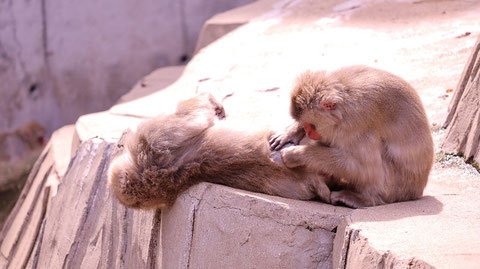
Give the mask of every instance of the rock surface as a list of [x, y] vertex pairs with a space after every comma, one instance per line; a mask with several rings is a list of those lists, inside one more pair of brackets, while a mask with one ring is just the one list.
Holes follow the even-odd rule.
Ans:
[[171, 209], [162, 212], [162, 242], [163, 268], [253, 268], [257, 267], [280, 268], [330, 268], [332, 263], [332, 255], [334, 232], [341, 218], [350, 213], [351, 209], [336, 207], [319, 203], [296, 201], [233, 189], [206, 183], [202, 183], [194, 187], [179, 199]]
[[[360, 63], [388, 70], [405, 78], [418, 90], [426, 106], [430, 122], [439, 124], [444, 121], [450, 96], [446, 91], [457, 83], [478, 34], [464, 35], [479, 28], [478, 16], [480, 5], [469, 1], [394, 1], [269, 1], [265, 0], [239, 9], [237, 18], [231, 10], [232, 22], [221, 16], [213, 18], [208, 23], [227, 24], [242, 24], [225, 36], [210, 38], [216, 41], [200, 49], [178, 79], [179, 69], [157, 70], [145, 78], [145, 86], [140, 82], [123, 101], [105, 112], [81, 117], [75, 127], [77, 138], [82, 143], [62, 179], [57, 195], [52, 199], [43, 199], [46, 179], [55, 163], [51, 146], [43, 154], [29, 180], [30, 186], [24, 191], [25, 197], [16, 206], [0, 236], [0, 266], [15, 267], [26, 264], [28, 268], [45, 266], [128, 267], [134, 264], [138, 267], [191, 268], [225, 267], [242, 268], [262, 267], [269, 268], [301, 267], [306, 268], [477, 268], [480, 263], [480, 215], [479, 211], [480, 175], [468, 165], [451, 162], [437, 149], [437, 160], [424, 196], [421, 200], [357, 210], [311, 202], [295, 201], [203, 183], [191, 188], [181, 196], [171, 209], [162, 211], [136, 211], [120, 206], [106, 187], [105, 168], [119, 149], [115, 145], [125, 127], [134, 128], [142, 119], [172, 111], [177, 101], [203, 91], [210, 91], [219, 98], [234, 93], [224, 101], [228, 119], [237, 122], [240, 129], [266, 125], [276, 129], [288, 125], [288, 92], [293, 78], [301, 71], [308, 68], [332, 70], [339, 66]], [[433, 132], [437, 148], [445, 131], [438, 130]], [[170, 81], [156, 87], [155, 78], [170, 77]]]
[[466, 160], [473, 161], [480, 164], [480, 127], [478, 123], [480, 122], [480, 98], [480, 36], [477, 42], [465, 67], [455, 93], [455, 95], [451, 102], [447, 119], [444, 125], [448, 127], [443, 146], [446, 152], [450, 153], [463, 155]]

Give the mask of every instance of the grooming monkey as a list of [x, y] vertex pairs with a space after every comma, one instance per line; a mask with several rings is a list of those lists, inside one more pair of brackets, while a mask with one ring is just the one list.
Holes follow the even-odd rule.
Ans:
[[[341, 188], [331, 192], [331, 204], [343, 204], [353, 208], [417, 199], [422, 196], [433, 162], [433, 142], [425, 112], [419, 97], [413, 88], [404, 80], [387, 72], [363, 66], [344, 67], [329, 74], [325, 72], [306, 72], [299, 77], [291, 94], [291, 115], [297, 121], [287, 129], [286, 133], [272, 136], [270, 140], [272, 150], [281, 150], [281, 160], [286, 167], [294, 169], [302, 167], [311, 172], [316, 171], [330, 176], [327, 184], [332, 188]], [[281, 149], [288, 141], [297, 144], [306, 134], [312, 141], [308, 144]]]
[[[268, 139], [273, 133], [269, 131], [249, 132], [237, 130], [224, 121], [225, 112], [221, 104], [210, 95], [204, 93], [196, 97], [179, 103], [174, 114], [155, 118], [144, 122], [139, 125], [136, 132], [127, 133], [125, 140], [126, 151], [112, 162], [109, 172], [109, 181], [116, 197], [125, 205], [136, 208], [161, 208], [171, 206], [179, 194], [194, 184], [204, 181], [222, 184], [236, 188], [296, 199], [309, 200], [316, 197], [325, 202], [330, 203], [330, 191], [325, 184], [324, 175], [317, 172], [309, 172], [303, 167], [290, 169], [274, 161], [269, 157], [271, 153]], [[277, 152], [276, 158], [280, 158], [280, 152]]]

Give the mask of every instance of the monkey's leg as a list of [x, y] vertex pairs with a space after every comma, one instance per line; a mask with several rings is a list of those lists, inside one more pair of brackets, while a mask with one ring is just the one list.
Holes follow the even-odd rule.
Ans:
[[321, 201], [327, 203], [331, 203], [331, 192], [325, 182], [325, 178], [323, 176], [315, 175], [311, 175], [307, 180], [313, 190], [312, 190], [318, 197]]
[[349, 190], [340, 190], [342, 191], [337, 191], [331, 192], [331, 203], [334, 205], [344, 205], [353, 208], [361, 208], [369, 206], [367, 202], [362, 199], [361, 194], [356, 193]]
[[298, 145], [301, 139], [305, 136], [305, 132], [303, 128], [298, 122], [294, 122], [294, 123], [287, 127], [287, 128], [284, 132], [275, 134], [270, 137], [269, 141], [270, 147], [272, 151], [277, 151], [282, 149], [285, 144], [289, 143], [293, 143], [294, 145]]

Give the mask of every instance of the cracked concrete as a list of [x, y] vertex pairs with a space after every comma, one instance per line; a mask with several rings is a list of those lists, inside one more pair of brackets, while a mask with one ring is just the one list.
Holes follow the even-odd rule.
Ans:
[[[309, 268], [330, 268], [331, 264], [334, 233], [331, 232], [343, 215], [347, 215], [351, 210], [313, 202], [294, 201], [256, 193], [252, 193], [207, 183], [203, 183], [193, 187], [189, 191], [182, 195], [171, 209], [164, 211], [162, 227], [163, 263], [163, 268], [253, 268], [259, 265], [267, 265], [272, 268], [290, 268], [294, 267]], [[185, 212], [191, 212], [188, 217], [188, 226], [185, 228]], [[171, 234], [182, 234], [185, 240]], [[182, 249], [189, 254], [182, 257]], [[174, 232], [171, 227], [176, 227]]]

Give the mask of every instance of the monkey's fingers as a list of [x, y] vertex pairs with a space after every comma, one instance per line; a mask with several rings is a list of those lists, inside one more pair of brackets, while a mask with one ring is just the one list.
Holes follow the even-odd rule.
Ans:
[[269, 140], [270, 149], [273, 151], [275, 151], [275, 149], [278, 145], [280, 141], [276, 138], [278, 138], [278, 135], [272, 135]]
[[270, 147], [272, 151], [277, 151], [279, 150], [288, 142], [282, 134], [276, 134], [272, 136], [269, 141]]

